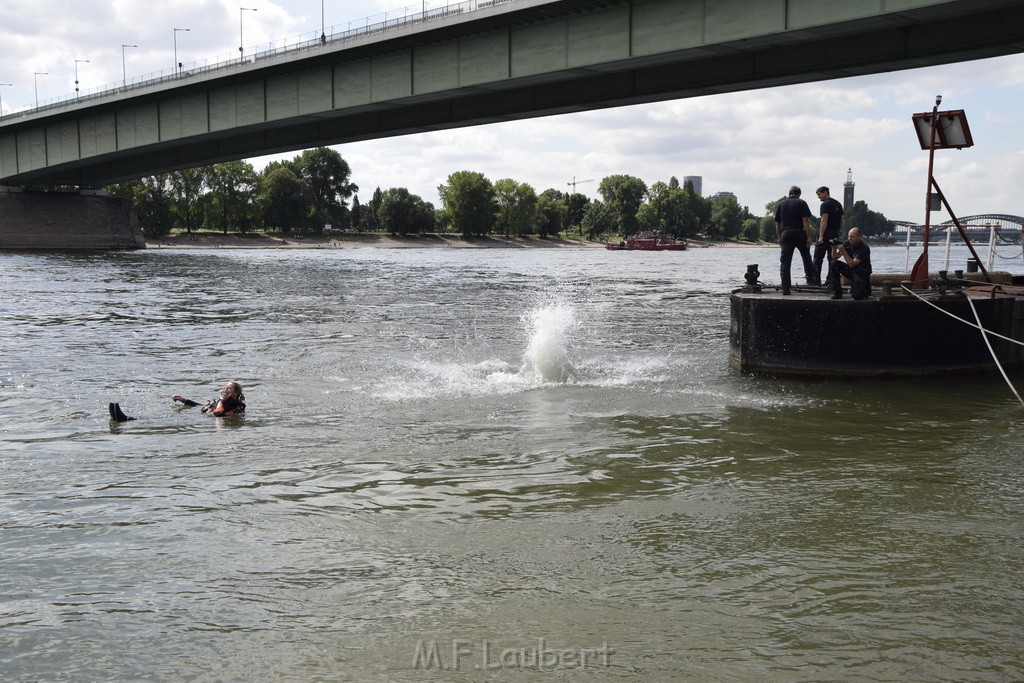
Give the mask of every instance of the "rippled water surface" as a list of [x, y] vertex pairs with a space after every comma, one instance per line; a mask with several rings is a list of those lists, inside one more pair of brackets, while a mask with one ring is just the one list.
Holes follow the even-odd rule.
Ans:
[[[622, 680], [1020, 680], [1024, 675], [1024, 435], [1022, 409], [998, 376], [887, 381], [776, 380], [738, 376], [728, 369], [728, 294], [752, 262], [772, 281], [778, 252], [770, 249], [710, 249], [650, 254], [564, 249], [159, 250], [103, 255], [0, 254], [0, 676], [5, 680]], [[250, 410], [243, 418], [217, 419], [170, 404], [171, 393], [208, 400], [228, 378], [244, 384]], [[109, 400], [139, 419], [118, 425], [107, 420]], [[880, 250], [875, 260], [902, 271], [904, 254]]]

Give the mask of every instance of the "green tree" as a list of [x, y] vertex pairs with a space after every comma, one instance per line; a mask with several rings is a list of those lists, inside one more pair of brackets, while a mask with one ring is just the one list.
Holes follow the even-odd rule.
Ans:
[[680, 225], [678, 237], [694, 237], [703, 230], [711, 223], [712, 212], [711, 201], [701, 196], [696, 192], [692, 181], [686, 181], [683, 186], [682, 208], [680, 210]]
[[253, 212], [253, 199], [257, 182], [257, 175], [253, 167], [249, 162], [236, 160], [207, 167], [206, 184], [209, 189], [211, 216], [215, 216], [224, 234], [227, 234], [230, 226], [234, 226], [241, 232], [245, 232], [252, 226]]
[[581, 193], [571, 193], [566, 196], [567, 215], [564, 226], [565, 230], [569, 230], [574, 226], [578, 226], [582, 225], [583, 217], [591, 201], [587, 196]]
[[712, 200], [712, 216], [709, 228], [716, 236], [731, 239], [738, 237], [742, 228], [743, 211], [734, 196], [718, 196]]
[[440, 213], [431, 202], [424, 201], [419, 196], [414, 195], [417, 201], [416, 206], [417, 215], [415, 221], [415, 225], [420, 226], [420, 230], [426, 232], [433, 232], [437, 231], [439, 223], [437, 217]]
[[191, 233], [195, 220], [198, 206], [204, 192], [206, 173], [206, 168], [197, 167], [181, 170], [169, 174], [174, 209], [187, 233]]
[[551, 235], [558, 235], [567, 224], [568, 207], [565, 195], [556, 189], [547, 189], [538, 198], [537, 206], [538, 216], [537, 231], [540, 237], [545, 238]]
[[358, 194], [354, 194], [352, 201], [352, 210], [351, 208], [352, 219], [351, 223], [353, 230], [360, 231], [364, 229], [366, 221], [366, 207], [360, 204]]
[[647, 231], [668, 232], [667, 221], [662, 217], [660, 200], [662, 193], [669, 188], [664, 182], [657, 181], [648, 188], [647, 199], [637, 210], [637, 227], [639, 231]]
[[287, 165], [278, 165], [260, 178], [258, 185], [258, 197], [257, 202], [261, 222], [265, 228], [275, 228], [287, 233], [305, 224], [310, 210], [303, 181]]
[[297, 177], [301, 177], [302, 172], [299, 162], [300, 156], [297, 156], [290, 160], [275, 160], [267, 163], [263, 170], [263, 175], [279, 168], [286, 168], [294, 173]]
[[129, 199], [135, 206], [143, 233], [147, 237], [161, 237], [169, 234], [173, 221], [172, 207], [173, 203], [168, 174], [159, 174], [108, 186], [107, 191], [112, 195]]
[[497, 212], [495, 218], [495, 229], [502, 232], [508, 237], [533, 233], [537, 222], [537, 207], [538, 199], [533, 187], [525, 183], [520, 183], [510, 178], [497, 180], [494, 184], [494, 191], [497, 204]]
[[680, 187], [677, 178], [672, 177], [668, 184], [658, 181], [651, 185], [647, 193], [647, 200], [638, 212], [638, 220], [642, 229], [669, 233], [676, 237], [685, 237], [697, 232], [686, 229], [688, 225], [695, 223], [695, 219], [686, 215], [690, 209], [685, 188]]
[[580, 227], [586, 234], [588, 239], [593, 240], [606, 237], [617, 228], [618, 213], [606, 204], [599, 201], [591, 201], [588, 205], [581, 222]]
[[449, 175], [447, 184], [438, 187], [438, 193], [445, 211], [448, 223], [453, 229], [464, 237], [486, 235], [494, 224], [497, 211], [497, 206], [493, 184], [482, 173], [469, 171], [458, 171]]
[[637, 213], [647, 191], [647, 186], [641, 179], [627, 175], [614, 175], [603, 178], [599, 186], [599, 192], [603, 198], [606, 209], [614, 216], [615, 226], [622, 235], [632, 235], [637, 231], [638, 227]]
[[[761, 220], [761, 236], [763, 241], [774, 242], [779, 241], [774, 219], [775, 213], [778, 207], [787, 197], [781, 197], [778, 199], [770, 202], [765, 205], [766, 212], [764, 216]], [[813, 233], [813, 223], [812, 225], [812, 235]]]
[[299, 171], [298, 175], [305, 183], [310, 197], [312, 224], [319, 229], [328, 223], [344, 224], [348, 221], [346, 201], [358, 190], [358, 186], [350, 182], [351, 171], [348, 164], [337, 151], [324, 147], [317, 147], [302, 152], [294, 161]]
[[381, 229], [377, 220], [377, 213], [383, 199], [383, 193], [379, 185], [372, 194], [370, 202], [366, 205], [366, 209], [364, 214], [365, 218], [365, 230], [368, 232], [377, 232]]
[[744, 240], [757, 242], [761, 240], [761, 228], [759, 220], [753, 216], [749, 216], [743, 220], [740, 236]]
[[377, 223], [383, 229], [394, 235], [405, 235], [416, 232], [422, 232], [432, 227], [434, 211], [432, 205], [425, 202], [418, 195], [413, 195], [405, 188], [392, 188], [382, 193], [376, 212]]
[[869, 210], [866, 202], [860, 200], [855, 202], [845, 217], [845, 227], [847, 231], [853, 227], [859, 227], [863, 236], [868, 237], [878, 235], [892, 234], [895, 229], [895, 224], [887, 219], [883, 214]]

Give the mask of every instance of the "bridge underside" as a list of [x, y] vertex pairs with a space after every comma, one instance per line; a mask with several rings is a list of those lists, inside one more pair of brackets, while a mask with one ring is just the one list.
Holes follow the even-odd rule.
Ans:
[[[174, 90], [151, 93], [89, 110], [91, 118], [111, 117], [116, 138], [109, 149], [84, 150], [83, 111], [49, 116], [45, 121], [0, 127], [0, 183], [93, 186], [211, 163], [334, 144], [556, 114], [808, 82], [991, 57], [1024, 51], [1024, 3], [952, 2], [830, 24], [670, 50], [643, 52], [637, 17], [640, 10], [696, 5], [708, 12], [707, 3], [682, 3], [669, 0], [608, 0], [604, 2], [554, 2], [457, 25], [460, 37], [475, 31], [507, 50], [508, 77], [421, 91], [411, 85], [407, 94], [346, 104], [346, 81], [338, 76], [357, 58], [374, 65], [389, 58], [414, 76], [429, 64], [423, 56], [443, 52], [447, 45], [467, 40], [440, 32], [413, 33], [372, 45], [376, 58], [354, 49], [236, 74]], [[624, 29], [597, 26], [596, 31], [623, 36], [627, 57], [576, 65], [559, 55], [561, 68], [516, 71], [516, 50], [530, 49], [529, 31], [539, 35], [545, 27], [567, 34], [566, 24], [595, 16], [613, 24], [621, 17]], [[213, 131], [213, 100], [217, 92], [248, 90], [258, 93], [262, 110], [253, 118]], [[178, 120], [176, 134], [166, 136], [170, 98], [177, 102], [202, 100], [206, 127], [183, 133], [186, 124]], [[145, 111], [155, 111], [155, 136], [141, 144], [125, 144], [126, 113]], [[303, 113], [302, 78], [320, 72], [326, 73], [328, 106]], [[295, 112], [274, 116], [270, 90], [279, 82], [297, 83]], [[73, 152], [51, 150], [62, 125], [77, 136]], [[534, 50], [559, 43], [535, 40]], [[885, 4], [921, 5], [910, 0]], [[827, 10], [841, 5], [821, 1]]]

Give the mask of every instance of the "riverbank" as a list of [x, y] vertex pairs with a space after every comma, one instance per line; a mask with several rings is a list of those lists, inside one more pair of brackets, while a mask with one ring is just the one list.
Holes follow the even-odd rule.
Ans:
[[221, 248], [328, 249], [369, 247], [395, 249], [410, 248], [559, 248], [568, 247], [599, 248], [604, 246], [604, 242], [577, 241], [554, 238], [523, 237], [519, 238], [487, 237], [463, 239], [455, 235], [420, 235], [405, 237], [366, 233], [362, 234], [323, 236], [315, 235], [240, 234], [192, 233], [177, 233], [163, 238], [147, 240], [147, 248]]
[[[434, 234], [403, 237], [368, 233], [345, 235], [286, 235], [257, 233], [247, 234], [224, 234], [205, 232], [177, 233], [158, 239], [146, 239], [146, 247], [152, 249], [169, 248], [317, 249], [362, 248], [369, 247], [394, 249], [411, 248], [454, 248], [465, 249], [498, 248], [518, 249], [525, 248], [605, 248], [605, 241], [575, 240], [557, 238], [521, 237], [509, 238], [492, 236], [464, 239], [456, 235]], [[691, 248], [720, 247], [750, 247], [763, 246], [756, 243], [699, 239], [692, 239], [687, 241]]]

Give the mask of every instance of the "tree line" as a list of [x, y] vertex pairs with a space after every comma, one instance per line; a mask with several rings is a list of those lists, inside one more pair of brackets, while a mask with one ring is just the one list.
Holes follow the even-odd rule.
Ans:
[[[629, 174], [603, 177], [598, 187], [599, 200], [550, 188], [538, 194], [531, 185], [509, 178], [492, 181], [475, 171], [454, 171], [438, 189], [440, 209], [404, 188], [375, 189], [369, 202], [361, 205], [348, 163], [334, 150], [322, 147], [307, 150], [287, 161], [274, 161], [258, 172], [248, 161], [234, 161], [156, 175], [107, 186], [108, 193], [133, 200], [145, 235], [160, 238], [174, 229], [189, 231], [200, 229], [243, 233], [256, 230], [286, 233], [320, 233], [328, 226], [337, 231], [384, 232], [399, 236], [439, 232], [456, 233], [466, 238], [491, 235], [548, 237], [574, 232], [595, 240], [655, 230], [681, 239], [700, 235], [720, 239], [775, 240], [774, 209], [783, 198], [768, 204], [764, 216], [757, 217], [730, 195], [707, 198], [695, 193], [691, 182], [681, 185], [675, 177], [649, 185]], [[859, 225], [866, 236], [891, 232], [893, 225], [858, 201], [847, 217], [847, 226]]]

